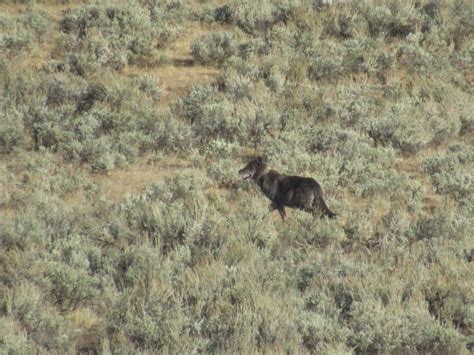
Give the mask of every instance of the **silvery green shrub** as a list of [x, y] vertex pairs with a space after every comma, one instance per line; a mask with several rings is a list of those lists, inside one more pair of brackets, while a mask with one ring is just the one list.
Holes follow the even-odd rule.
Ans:
[[452, 145], [447, 148], [443, 155], [427, 157], [423, 160], [422, 165], [424, 170], [429, 176], [436, 189], [440, 193], [450, 195], [458, 199], [469, 198], [472, 194], [473, 184], [471, 171], [474, 163], [474, 152], [470, 146], [462, 145]]
[[237, 53], [238, 49], [237, 41], [236, 41], [232, 32], [217, 32], [204, 36], [192, 43], [191, 48], [194, 58], [199, 62], [205, 64], [220, 64], [228, 58]]
[[10, 57], [16, 56], [24, 52], [26, 52], [31, 48], [32, 42], [32, 38], [30, 33], [23, 30], [16, 33], [3, 35], [0, 38], [0, 50], [5, 53]]
[[[126, 5], [92, 5], [79, 7], [65, 12], [60, 21], [60, 28], [64, 35], [61, 45], [70, 51], [71, 55], [75, 54], [83, 57], [83, 62], [94, 64], [94, 66], [109, 66], [115, 69], [120, 69], [126, 64], [143, 64], [155, 62], [157, 57], [156, 49], [157, 45], [163, 45], [177, 33], [169, 29], [166, 22], [154, 23], [156, 14], [133, 2]], [[154, 43], [158, 37], [161, 43]]]
[[162, 95], [162, 89], [159, 84], [159, 82], [155, 77], [148, 75], [146, 75], [141, 77], [136, 78], [136, 81], [138, 85], [138, 89], [145, 94], [149, 96], [154, 100], [158, 102]]
[[5, 154], [10, 152], [16, 148], [21, 147], [24, 143], [24, 123], [22, 117], [22, 113], [17, 110], [6, 110], [6, 108], [0, 107], [0, 154]]
[[257, 4], [247, 0], [236, 0], [215, 9], [214, 16], [217, 21], [236, 25], [244, 31], [251, 34], [268, 31], [273, 26], [279, 23], [288, 21], [291, 17], [297, 3], [285, 0], [271, 1], [263, 1]]

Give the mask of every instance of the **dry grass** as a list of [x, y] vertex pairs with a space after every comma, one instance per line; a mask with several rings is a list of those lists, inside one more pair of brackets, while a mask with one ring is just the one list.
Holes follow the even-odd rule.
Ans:
[[0, 215], [8, 221], [8, 220], [12, 220], [15, 217], [16, 213], [16, 209], [12, 207], [8, 206], [0, 206]]
[[177, 171], [189, 170], [189, 164], [185, 160], [175, 156], [169, 156], [158, 162], [150, 162], [149, 157], [143, 157], [137, 162], [121, 169], [116, 169], [104, 175], [90, 174], [89, 179], [99, 185], [102, 196], [112, 201], [117, 202], [121, 200], [128, 195], [140, 194], [146, 186], [160, 181], [167, 177], [175, 175]]
[[216, 69], [193, 64], [189, 65], [185, 64], [184, 65], [171, 64], [153, 68], [142, 68], [130, 66], [124, 69], [124, 74], [129, 76], [150, 75], [158, 79], [161, 86], [164, 91], [164, 94], [162, 98], [162, 104], [170, 103], [168, 102], [176, 97], [181, 97], [185, 95], [187, 91], [193, 84], [207, 82], [211, 82], [217, 73]]
[[167, 103], [172, 99], [176, 97], [182, 97], [193, 84], [207, 82], [211, 82], [219, 72], [216, 68], [209, 67], [196, 64], [191, 53], [191, 45], [194, 40], [205, 34], [219, 30], [220, 26], [212, 26], [204, 27], [198, 23], [193, 23], [182, 29], [178, 40], [170, 44], [168, 47], [161, 50], [161, 54], [167, 63], [161, 66], [148, 68], [133, 66], [127, 66], [122, 73], [129, 76], [150, 75], [158, 79], [164, 91], [163, 99], [163, 103]]

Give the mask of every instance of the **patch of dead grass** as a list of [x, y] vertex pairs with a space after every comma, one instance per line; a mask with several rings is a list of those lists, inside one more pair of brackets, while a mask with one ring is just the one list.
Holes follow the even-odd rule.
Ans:
[[166, 104], [176, 97], [183, 97], [192, 85], [197, 83], [212, 82], [217, 74], [217, 70], [213, 68], [198, 65], [186, 66], [177, 66], [172, 64], [153, 68], [142, 68], [131, 66], [126, 67], [123, 74], [131, 76], [150, 75], [156, 78], [160, 84], [164, 92], [162, 99], [162, 103]]
[[191, 48], [192, 43], [198, 38], [206, 34], [220, 30], [221, 26], [211, 25], [203, 26], [198, 23], [192, 23], [183, 29], [178, 39], [160, 51], [168, 64], [156, 67], [149, 67], [127, 66], [122, 73], [129, 76], [150, 75], [158, 79], [161, 84], [164, 91], [163, 102], [168, 103], [172, 98], [184, 96], [193, 84], [213, 81], [219, 72], [217, 68], [210, 67], [196, 64], [192, 55]]
[[189, 163], [185, 160], [178, 157], [168, 156], [159, 162], [152, 162], [146, 157], [140, 159], [139, 161], [124, 168], [115, 169], [103, 175], [90, 174], [89, 179], [99, 185], [100, 189], [100, 194], [106, 198], [117, 203], [128, 195], [133, 195], [141, 193], [146, 186], [164, 179], [184, 170], [189, 170]]

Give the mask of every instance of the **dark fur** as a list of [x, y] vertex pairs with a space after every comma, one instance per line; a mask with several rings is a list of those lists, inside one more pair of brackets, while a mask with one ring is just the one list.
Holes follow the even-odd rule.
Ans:
[[261, 157], [257, 157], [248, 163], [239, 173], [245, 179], [252, 178], [262, 190], [262, 191], [272, 202], [271, 208], [278, 210], [283, 221], [286, 216], [284, 207], [297, 208], [314, 214], [319, 212], [330, 218], [334, 218], [337, 215], [331, 211], [327, 206], [323, 198], [322, 190], [317, 181], [311, 178], [296, 176], [289, 176], [281, 174], [274, 170], [266, 172], [266, 165]]

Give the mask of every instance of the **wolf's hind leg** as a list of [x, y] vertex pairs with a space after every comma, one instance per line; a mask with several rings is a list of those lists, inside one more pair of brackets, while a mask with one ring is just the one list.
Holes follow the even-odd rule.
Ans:
[[286, 213], [283, 205], [280, 205], [278, 208], [278, 212], [279, 212], [281, 217], [283, 221], [285, 221], [286, 215]]

